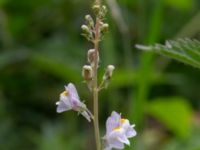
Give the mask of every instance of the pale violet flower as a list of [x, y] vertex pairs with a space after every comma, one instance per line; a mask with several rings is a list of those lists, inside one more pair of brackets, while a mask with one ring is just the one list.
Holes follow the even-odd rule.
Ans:
[[91, 120], [92, 115], [83, 102], [81, 102], [76, 89], [74, 85], [71, 83], [70, 83], [66, 86], [65, 87], [65, 91], [60, 94], [60, 99], [57, 103], [56, 101], [57, 108], [57, 112], [60, 113], [65, 111], [72, 110], [76, 111], [80, 113], [90, 122]]
[[134, 128], [132, 128], [136, 125], [130, 125], [129, 120], [127, 119], [121, 118], [121, 115], [114, 111], [113, 111], [110, 117], [107, 119], [106, 124], [106, 134], [104, 138], [106, 141], [106, 146], [104, 150], [111, 150], [112, 148], [119, 149], [124, 149], [124, 144], [130, 145], [130, 143], [128, 139], [129, 138], [136, 136], [136, 132]]

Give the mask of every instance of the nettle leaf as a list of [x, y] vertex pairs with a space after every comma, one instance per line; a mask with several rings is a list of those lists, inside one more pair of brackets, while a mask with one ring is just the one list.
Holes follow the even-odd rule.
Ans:
[[156, 52], [160, 54], [164, 55], [171, 58], [198, 68], [200, 69], [200, 41], [199, 41], [195, 39], [191, 40], [193, 39], [184, 38], [186, 39], [171, 40], [167, 40], [165, 44], [166, 45], [156, 44], [151, 46], [137, 45], [135, 46], [139, 49], [143, 50]]

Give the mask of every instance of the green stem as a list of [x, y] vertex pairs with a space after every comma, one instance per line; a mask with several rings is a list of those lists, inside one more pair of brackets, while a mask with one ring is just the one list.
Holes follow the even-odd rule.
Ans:
[[93, 118], [94, 123], [95, 137], [96, 144], [96, 148], [97, 150], [101, 150], [100, 134], [99, 130], [99, 126], [98, 113], [98, 90], [96, 87], [93, 92], [94, 106], [93, 105], [94, 111], [94, 120]]
[[101, 4], [101, 0], [96, 0], [96, 4], [100, 5]]
[[[94, 125], [95, 134], [96, 148], [97, 150], [101, 150], [101, 143], [100, 139], [99, 124], [98, 105], [98, 71], [97, 73], [98, 67], [98, 59], [99, 49], [100, 33], [100, 20], [97, 15], [96, 19], [95, 32], [94, 46], [95, 50], [95, 56], [94, 56], [95, 58], [93, 70], [94, 79], [93, 84], [93, 105], [94, 117], [93, 121]], [[100, 5], [101, 4], [101, 0], [96, 0], [96, 4]]]
[[100, 20], [97, 16], [96, 20], [95, 31], [95, 38], [94, 43], [95, 53], [94, 57], [95, 57], [94, 61], [93, 72], [94, 77], [93, 84], [93, 104], [94, 118], [93, 120], [94, 124], [95, 136], [96, 144], [96, 148], [97, 150], [101, 150], [101, 145], [100, 136], [99, 127], [98, 110], [98, 79], [97, 81], [98, 77], [98, 71], [97, 73], [98, 67], [98, 57], [99, 43], [100, 37], [99, 33], [100, 25]]

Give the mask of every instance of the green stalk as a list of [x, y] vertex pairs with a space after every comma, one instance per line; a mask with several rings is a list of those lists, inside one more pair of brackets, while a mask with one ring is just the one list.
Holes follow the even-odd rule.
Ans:
[[94, 56], [95, 58], [93, 70], [94, 79], [93, 82], [93, 104], [94, 118], [93, 120], [95, 133], [96, 149], [99, 150], [101, 150], [101, 143], [100, 138], [99, 125], [98, 108], [98, 71], [97, 73], [98, 67], [98, 55], [99, 45], [100, 37], [99, 33], [100, 29], [100, 19], [98, 17], [96, 18], [95, 33], [94, 47], [95, 49], [95, 56]]

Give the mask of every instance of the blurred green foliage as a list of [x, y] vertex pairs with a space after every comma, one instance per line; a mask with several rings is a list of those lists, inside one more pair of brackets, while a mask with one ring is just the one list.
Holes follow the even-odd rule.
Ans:
[[169, 129], [174, 132], [174, 134], [178, 136], [183, 138], [188, 136], [190, 133], [191, 127], [191, 123], [192, 113], [191, 108], [190, 108], [188, 103], [183, 99], [178, 97], [172, 97], [168, 98], [158, 98], [149, 103], [148, 108], [148, 113], [154, 117], [162, 123]]
[[[84, 16], [90, 12], [93, 1], [71, 0], [0, 0], [0, 150], [29, 150], [33, 149], [48, 150], [57, 150], [94, 149], [94, 140], [92, 123], [90, 124], [74, 112], [67, 112], [59, 115], [55, 111], [55, 102], [59, 99], [59, 95], [64, 89], [63, 85], [72, 82], [77, 86], [81, 99], [87, 103], [88, 107], [92, 108], [91, 96], [86, 87], [81, 76], [81, 68], [86, 62], [86, 54], [91, 45], [80, 35], [81, 31], [80, 27], [84, 22]], [[132, 140], [132, 145], [126, 149], [143, 150], [200, 150], [199, 140], [200, 130], [200, 97], [199, 93], [200, 85], [200, 72], [196, 69], [166, 58], [137, 50], [134, 45], [138, 43], [143, 44], [163, 43], [167, 39], [172, 39], [177, 36], [200, 39], [199, 34], [200, 19], [199, 14], [200, 4], [199, 0], [163, 0], [159, 1], [155, 0], [108, 0], [104, 2], [109, 6], [109, 13], [107, 19], [110, 25], [110, 30], [101, 45], [101, 51], [100, 76], [108, 64], [114, 64], [116, 68], [112, 81], [108, 89], [100, 93], [100, 124], [102, 137], [105, 132], [105, 122], [112, 110], [116, 110], [136, 124], [138, 136]], [[121, 15], [116, 18], [114, 9]], [[114, 1], [117, 5], [109, 5]]]

